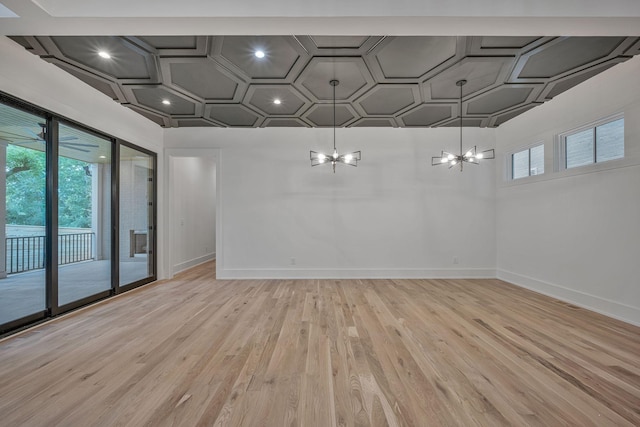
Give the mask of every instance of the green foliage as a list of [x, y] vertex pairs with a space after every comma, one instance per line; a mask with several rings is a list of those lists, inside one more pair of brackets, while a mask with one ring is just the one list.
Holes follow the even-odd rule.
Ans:
[[91, 177], [85, 171], [85, 167], [89, 166], [88, 163], [73, 159], [62, 157], [59, 160], [59, 180], [58, 184], [59, 188], [58, 192], [59, 196], [58, 206], [59, 212], [59, 227], [70, 227], [91, 228]]
[[[8, 224], [45, 226], [45, 204], [46, 158], [43, 152], [13, 145], [8, 145], [7, 150], [7, 162], [6, 166], [7, 182], [7, 211], [6, 220]], [[84, 169], [90, 164], [77, 160], [61, 157], [59, 161], [59, 227], [91, 228], [91, 178]]]

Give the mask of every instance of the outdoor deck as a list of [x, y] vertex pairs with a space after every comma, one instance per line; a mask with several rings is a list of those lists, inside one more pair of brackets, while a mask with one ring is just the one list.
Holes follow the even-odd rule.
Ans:
[[[22, 273], [9, 275], [6, 279], [0, 279], [0, 324], [7, 322], [44, 310], [45, 304], [45, 269], [40, 269]], [[63, 305], [74, 301], [109, 289], [111, 285], [109, 260], [89, 261], [59, 266], [59, 304]], [[146, 257], [141, 257], [137, 262], [120, 262], [120, 282], [124, 284], [130, 283], [148, 276]]]

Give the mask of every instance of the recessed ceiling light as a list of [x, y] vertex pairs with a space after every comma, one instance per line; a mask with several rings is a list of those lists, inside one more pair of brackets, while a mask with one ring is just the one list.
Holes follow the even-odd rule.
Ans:
[[277, 105], [280, 105], [281, 104], [281, 100], [279, 99], [274, 99], [273, 103]]
[[110, 59], [111, 57], [111, 56], [108, 52], [104, 51], [99, 51], [98, 54], [101, 57], [105, 59]]
[[170, 105], [172, 103], [169, 100], [165, 99], [163, 101], [162, 99], [162, 104], [166, 105]]
[[256, 50], [258, 51], [254, 51], [256, 52], [254, 53], [257, 58], [264, 58], [265, 54], [264, 51], [260, 50]]
[[100, 155], [99, 158], [102, 159], [106, 159], [106, 156], [102, 155]]

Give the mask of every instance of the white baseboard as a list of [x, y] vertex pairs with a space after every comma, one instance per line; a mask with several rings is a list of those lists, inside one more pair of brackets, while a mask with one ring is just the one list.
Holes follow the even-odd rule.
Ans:
[[497, 269], [497, 278], [527, 289], [570, 303], [640, 327], [640, 308], [631, 306], [620, 302], [611, 300], [572, 289], [508, 271], [501, 269]]
[[206, 262], [216, 259], [216, 252], [211, 252], [213, 253], [206, 254], [202, 256], [174, 265], [173, 270], [174, 275]]
[[222, 268], [218, 265], [217, 279], [374, 279], [378, 278], [395, 279], [425, 279], [448, 278], [496, 278], [496, 270], [492, 268], [448, 269], [351, 269], [330, 268], [322, 269], [308, 269], [304, 268], [290, 269], [238, 269]]

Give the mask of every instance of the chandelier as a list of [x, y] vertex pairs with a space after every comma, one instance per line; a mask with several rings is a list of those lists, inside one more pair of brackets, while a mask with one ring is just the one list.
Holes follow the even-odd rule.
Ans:
[[361, 160], [361, 152], [359, 151], [341, 155], [337, 153], [336, 144], [336, 87], [339, 83], [337, 79], [333, 79], [329, 82], [333, 89], [333, 152], [331, 155], [310, 151], [311, 167], [323, 164], [331, 164], [335, 174], [335, 167], [337, 163], [341, 163], [357, 167], [357, 163]]
[[463, 79], [456, 82], [456, 85], [460, 87], [459, 111], [460, 121], [460, 150], [459, 154], [456, 154], [444, 151], [441, 152], [441, 156], [432, 157], [432, 166], [448, 164], [450, 169], [451, 168], [459, 164], [461, 172], [463, 169], [463, 164], [466, 163], [478, 164], [481, 159], [495, 159], [495, 154], [494, 149], [486, 150], [478, 153], [475, 146], [463, 152], [462, 146], [462, 118], [463, 120], [462, 111], [462, 88], [468, 81]]

